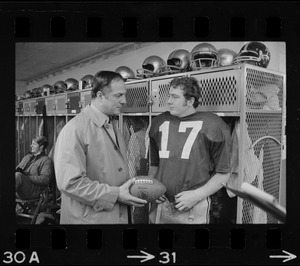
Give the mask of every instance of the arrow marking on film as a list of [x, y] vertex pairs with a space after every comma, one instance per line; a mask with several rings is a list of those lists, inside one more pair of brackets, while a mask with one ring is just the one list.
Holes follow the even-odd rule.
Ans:
[[146, 255], [128, 255], [127, 258], [139, 258], [144, 260], [141, 260], [141, 263], [155, 258], [155, 256], [144, 251], [140, 250], [141, 254], [142, 253]]
[[283, 258], [286, 259], [282, 261], [284, 262], [287, 262], [288, 261], [296, 258], [297, 256], [284, 250], [281, 250], [286, 254], [288, 255], [271, 255], [268, 257], [273, 258]]

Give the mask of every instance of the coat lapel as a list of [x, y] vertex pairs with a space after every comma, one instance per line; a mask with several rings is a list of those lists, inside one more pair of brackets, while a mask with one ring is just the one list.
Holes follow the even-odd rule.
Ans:
[[105, 121], [102, 117], [97, 116], [97, 115], [90, 106], [91, 105], [87, 105], [83, 111], [99, 128], [102, 128], [103, 126], [103, 129], [105, 132], [106, 135], [107, 133], [110, 139], [121, 154], [124, 160], [126, 160], [126, 151], [125, 144], [123, 140], [123, 138], [117, 126], [118, 121], [113, 119], [112, 122], [114, 130], [116, 136], [117, 144], [111, 137], [107, 131], [104, 127]]

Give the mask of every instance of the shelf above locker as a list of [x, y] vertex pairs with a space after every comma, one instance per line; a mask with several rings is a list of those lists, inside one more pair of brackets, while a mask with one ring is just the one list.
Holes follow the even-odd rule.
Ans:
[[264, 114], [264, 113], [268, 114], [272, 114], [272, 113], [276, 114], [280, 114], [283, 112], [280, 110], [271, 110], [255, 109], [246, 109], [246, 113], [260, 113]]
[[120, 115], [125, 116], [148, 116], [151, 114], [149, 112], [141, 113], [122, 113], [124, 112], [120, 113]]

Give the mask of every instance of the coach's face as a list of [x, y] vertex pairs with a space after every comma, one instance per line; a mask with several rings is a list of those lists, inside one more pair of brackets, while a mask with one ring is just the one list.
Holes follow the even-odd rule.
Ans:
[[126, 91], [125, 84], [123, 80], [113, 80], [110, 85], [110, 88], [104, 93], [98, 92], [101, 103], [101, 109], [105, 114], [109, 116], [112, 115], [118, 115], [120, 112], [122, 108], [126, 103], [126, 99], [125, 97]]
[[181, 88], [177, 87], [171, 87], [169, 91], [169, 95], [168, 104], [170, 111], [171, 114], [178, 117], [183, 117], [189, 115], [193, 110], [193, 106], [192, 108], [193, 102], [193, 100], [188, 100], [183, 96], [184, 92]]

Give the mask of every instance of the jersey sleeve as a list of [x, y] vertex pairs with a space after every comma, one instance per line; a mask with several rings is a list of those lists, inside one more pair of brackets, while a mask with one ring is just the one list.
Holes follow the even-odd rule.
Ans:
[[213, 166], [213, 172], [225, 174], [230, 172], [230, 163], [232, 140], [229, 127], [228, 126], [224, 124], [219, 128], [218, 132], [219, 136], [217, 140], [211, 141], [210, 150], [210, 154]]

